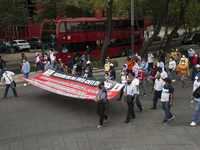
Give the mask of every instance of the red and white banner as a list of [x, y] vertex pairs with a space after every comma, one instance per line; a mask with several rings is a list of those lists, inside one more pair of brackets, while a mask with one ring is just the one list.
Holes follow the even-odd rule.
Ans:
[[121, 90], [124, 85], [110, 80], [98, 80], [91, 78], [87, 78], [75, 75], [58, 72], [49, 69], [49, 70], [38, 76], [33, 78], [19, 78], [31, 84], [48, 91], [65, 96], [82, 99], [87, 99], [94, 100], [97, 94], [98, 90], [98, 86], [100, 82], [100, 81], [104, 81], [104, 85], [107, 91], [108, 100], [109, 99], [111, 99], [115, 97]]

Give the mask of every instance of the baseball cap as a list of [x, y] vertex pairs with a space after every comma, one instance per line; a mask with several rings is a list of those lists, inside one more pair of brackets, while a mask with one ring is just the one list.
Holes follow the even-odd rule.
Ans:
[[7, 71], [9, 69], [5, 68], [4, 67], [4, 71]]
[[104, 85], [104, 82], [101, 81], [99, 84], [100, 85]]
[[110, 66], [114, 66], [112, 62], [110, 65]]
[[72, 57], [70, 56], [69, 54], [68, 58]]
[[198, 68], [200, 68], [200, 65], [198, 64], [195, 66]]
[[87, 62], [86, 64], [90, 64], [92, 62], [88, 61]]

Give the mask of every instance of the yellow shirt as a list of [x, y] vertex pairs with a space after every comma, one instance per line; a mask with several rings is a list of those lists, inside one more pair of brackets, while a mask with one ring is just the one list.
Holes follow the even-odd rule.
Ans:
[[188, 67], [188, 60], [185, 56], [183, 59], [183, 56], [180, 60], [178, 67], [180, 64], [181, 66], [182, 60], [185, 60], [185, 63]]
[[105, 71], [109, 71], [110, 67], [110, 63], [109, 62], [105, 64], [104, 67]]
[[178, 66], [178, 70], [179, 70], [181, 74], [186, 74], [188, 71], [188, 76], [190, 76], [190, 71], [189, 73], [188, 65], [184, 64], [185, 65], [181, 64]]
[[177, 56], [177, 53], [175, 52], [171, 52], [170, 58], [171, 57], [175, 58], [173, 59], [175, 60]]

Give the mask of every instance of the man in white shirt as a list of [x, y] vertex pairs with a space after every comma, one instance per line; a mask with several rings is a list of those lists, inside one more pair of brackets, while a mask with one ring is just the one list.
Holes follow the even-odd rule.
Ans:
[[153, 67], [154, 57], [152, 53], [153, 52], [148, 52], [148, 64], [149, 64], [152, 69]]
[[[160, 66], [158, 69], [158, 72], [156, 73], [160, 73], [161, 80], [162, 79], [164, 79], [168, 77], [167, 73], [163, 70], [162, 69]], [[157, 77], [157, 74], [156, 75]]]
[[[9, 72], [7, 68], [4, 69], [3, 80], [3, 88], [5, 85], [6, 84], [5, 92], [3, 97], [2, 98], [2, 99], [6, 99], [7, 98], [7, 94], [9, 89], [9, 87], [11, 87], [11, 82], [13, 82], [13, 78], [15, 75], [16, 74], [10, 71]], [[13, 98], [16, 98], [17, 96], [17, 94], [15, 88], [10, 88], [12, 89], [14, 96]]]
[[[131, 82], [132, 86], [136, 87], [136, 91], [137, 95], [136, 102], [137, 107], [140, 109], [140, 112], [143, 112], [144, 108], [141, 104], [141, 102], [139, 100], [139, 81], [136, 77], [135, 79], [135, 75], [132, 71], [130, 74], [129, 72], [129, 76], [132, 80], [132, 84]], [[133, 107], [134, 109], [134, 104]]]
[[128, 78], [127, 80], [127, 84], [125, 85], [123, 98], [122, 99], [122, 104], [124, 101], [126, 95], [126, 99], [130, 99], [130, 101], [128, 101], [126, 100], [128, 107], [128, 111], [127, 116], [125, 122], [126, 123], [128, 123], [130, 119], [130, 115], [131, 116], [132, 116], [131, 118], [135, 118], [134, 109], [133, 111], [133, 106], [136, 101], [137, 95], [137, 91], [135, 86], [132, 86], [131, 82], [132, 84], [131, 78]]
[[161, 99], [162, 90], [164, 86], [164, 82], [160, 77], [160, 73], [157, 73], [156, 79], [155, 82], [153, 91], [154, 93], [153, 103], [153, 107], [150, 109], [153, 109], [151, 110], [156, 109], [157, 105], [158, 98]]
[[54, 69], [54, 63], [56, 58], [56, 54], [51, 50], [49, 50], [49, 53], [51, 61], [51, 65]]

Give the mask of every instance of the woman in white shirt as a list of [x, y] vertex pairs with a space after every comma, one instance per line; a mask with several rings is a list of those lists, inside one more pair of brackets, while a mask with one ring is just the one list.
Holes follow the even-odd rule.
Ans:
[[173, 77], [172, 83], [173, 82], [175, 82], [175, 75], [176, 63], [173, 57], [170, 57], [169, 65], [168, 78], [170, 78], [171, 73]]
[[[128, 75], [127, 74], [125, 70], [123, 72], [122, 70], [121, 77], [118, 77], [121, 79], [121, 83], [124, 84], [128, 83], [127, 82]], [[116, 100], [121, 100], [122, 97], [124, 92], [123, 93], [124, 88], [124, 86], [122, 90], [121, 88], [120, 97]]]

